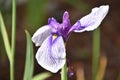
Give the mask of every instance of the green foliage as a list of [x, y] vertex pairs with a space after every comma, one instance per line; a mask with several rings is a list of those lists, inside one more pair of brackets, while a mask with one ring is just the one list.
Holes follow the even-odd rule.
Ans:
[[27, 48], [26, 55], [26, 60], [25, 65], [24, 78], [23, 80], [31, 80], [32, 78], [34, 66], [34, 61], [33, 48], [33, 44], [32, 43], [30, 34], [26, 31], [25, 30], [26, 34], [27, 41], [27, 45], [26, 50]]
[[0, 29], [2, 36], [4, 44], [7, 54], [7, 55], [9, 59], [10, 61], [12, 57], [11, 56], [11, 50], [9, 41], [8, 36], [5, 25], [3, 19], [1, 12], [0, 13]]
[[4, 44], [7, 54], [10, 64], [10, 80], [14, 80], [14, 54], [13, 56], [14, 52], [13, 54], [14, 51], [12, 51], [9, 41], [8, 36], [5, 25], [3, 19], [1, 12], [0, 13], [0, 28], [3, 40]]
[[41, 73], [33, 77], [32, 80], [44, 80], [51, 76], [51, 74], [47, 72], [43, 72], [45, 73]]

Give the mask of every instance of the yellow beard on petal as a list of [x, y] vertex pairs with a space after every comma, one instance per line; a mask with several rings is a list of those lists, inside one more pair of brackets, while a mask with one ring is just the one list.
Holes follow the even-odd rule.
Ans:
[[54, 41], [57, 37], [59, 35], [55, 34], [52, 36], [52, 41]]

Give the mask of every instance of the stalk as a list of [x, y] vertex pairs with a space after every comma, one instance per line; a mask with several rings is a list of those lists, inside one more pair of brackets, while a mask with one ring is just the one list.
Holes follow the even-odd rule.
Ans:
[[67, 80], [67, 64], [65, 63], [62, 69], [61, 76], [61, 80]]
[[100, 49], [100, 29], [99, 28], [97, 29], [93, 32], [93, 50], [92, 63], [92, 80], [95, 80], [96, 79], [96, 75], [98, 71], [99, 63]]
[[16, 38], [15, 40], [16, 36], [16, 0], [12, 0], [12, 32], [11, 45], [11, 51], [12, 59], [10, 61], [10, 80], [14, 80], [14, 61], [15, 47], [15, 42]]

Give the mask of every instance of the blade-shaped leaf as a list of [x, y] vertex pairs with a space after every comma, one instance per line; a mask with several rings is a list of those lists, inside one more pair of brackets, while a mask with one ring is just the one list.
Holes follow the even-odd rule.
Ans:
[[32, 80], [44, 80], [51, 76], [51, 74], [47, 72], [43, 72], [45, 73], [41, 73], [33, 77]]
[[26, 51], [27, 49], [26, 54], [26, 59], [25, 66], [24, 75], [24, 79], [22, 80], [31, 80], [32, 78], [34, 66], [34, 62], [33, 49], [33, 44], [32, 43], [30, 34], [26, 31], [24, 32], [26, 32], [27, 44]]
[[6, 29], [3, 19], [1, 12], [0, 13], [0, 31], [2, 35], [3, 40], [7, 54], [7, 55], [10, 61], [11, 58], [12, 60], [11, 54], [10, 45], [7, 32]]

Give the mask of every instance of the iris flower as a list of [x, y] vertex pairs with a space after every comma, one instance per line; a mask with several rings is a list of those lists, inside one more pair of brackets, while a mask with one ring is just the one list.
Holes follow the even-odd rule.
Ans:
[[101, 5], [103, 6], [93, 8], [90, 14], [87, 15], [79, 20], [73, 25], [71, 25], [69, 17], [69, 13], [66, 11], [64, 12], [63, 17], [62, 23], [57, 22], [56, 19], [52, 18], [49, 18], [48, 20], [48, 24], [41, 27], [35, 32], [32, 38], [32, 41], [37, 45], [35, 46], [40, 46], [36, 54], [36, 57], [37, 61], [39, 64], [41, 66], [47, 70], [54, 73], [58, 72], [64, 65], [66, 61], [66, 53], [65, 44], [68, 37], [71, 32], [79, 32], [90, 31], [96, 29], [100, 24], [108, 12], [109, 8], [109, 6], [107, 5]]

